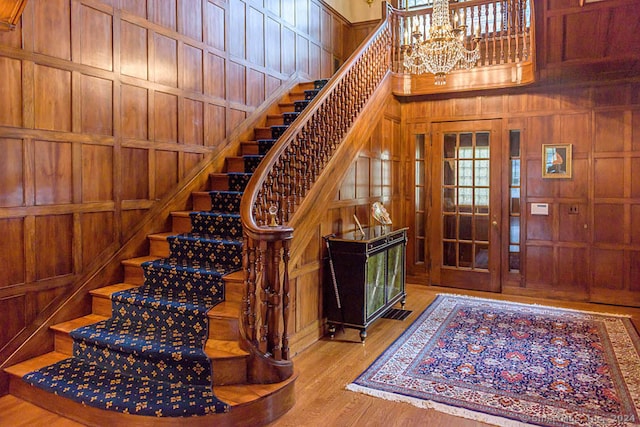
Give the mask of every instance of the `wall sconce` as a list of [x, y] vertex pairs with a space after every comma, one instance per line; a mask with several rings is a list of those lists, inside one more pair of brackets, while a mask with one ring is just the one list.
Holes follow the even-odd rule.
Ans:
[[366, 1], [369, 6], [370, 8], [371, 6], [374, 1], [375, 0], [366, 0]]

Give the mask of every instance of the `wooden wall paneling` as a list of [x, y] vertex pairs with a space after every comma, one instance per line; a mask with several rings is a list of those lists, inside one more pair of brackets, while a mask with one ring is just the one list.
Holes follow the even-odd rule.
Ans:
[[334, 58], [330, 51], [328, 51], [322, 47], [321, 52], [321, 68], [320, 72], [321, 74], [321, 78], [329, 78], [336, 70], [334, 70]]
[[82, 167], [81, 171], [82, 191], [82, 202], [105, 201], [110, 201], [114, 199], [113, 184], [114, 159], [112, 146], [105, 146], [86, 144], [82, 144]]
[[265, 98], [265, 74], [259, 71], [250, 68], [247, 71], [247, 85], [246, 102], [248, 106], [257, 107], [264, 102]]
[[178, 49], [176, 40], [161, 34], [153, 33], [153, 45], [154, 82], [173, 87], [178, 87], [178, 62], [177, 53]]
[[214, 3], [207, 1], [205, 9], [204, 26], [204, 39], [207, 45], [220, 51], [224, 51], [226, 43], [225, 35], [226, 31], [226, 10], [222, 7]]
[[84, 5], [80, 5], [81, 19], [81, 31], [79, 35], [81, 42], [80, 57], [83, 64], [111, 71], [113, 68], [113, 49], [112, 45], [113, 35], [113, 17], [109, 14]]
[[227, 68], [228, 72], [227, 77], [227, 88], [228, 100], [235, 103], [242, 104], [246, 103], [246, 67], [243, 65], [229, 60]]
[[309, 0], [280, 0], [281, 5], [280, 8], [280, 15], [283, 20], [290, 25], [295, 27], [296, 10], [296, 6], [298, 2], [306, 2]]
[[155, 176], [155, 199], [161, 199], [178, 181], [178, 155], [176, 151], [155, 150], [155, 167], [152, 169], [156, 171]]
[[265, 47], [265, 65], [268, 70], [277, 72], [279, 73], [281, 69], [281, 24], [270, 16], [267, 16], [265, 26], [265, 35], [264, 39]]
[[22, 123], [22, 111], [21, 72], [22, 68], [21, 61], [8, 58], [4, 58], [0, 57], [0, 73], [3, 77], [0, 81], [0, 91], [3, 95], [3, 102], [0, 103], [0, 125], [19, 127]]
[[322, 75], [321, 60], [321, 47], [313, 42], [309, 42], [309, 74], [311, 79], [315, 80], [320, 79]]
[[227, 135], [231, 134], [234, 129], [246, 118], [246, 111], [240, 110], [234, 108], [230, 108], [228, 113], [227, 130]]
[[298, 35], [296, 39], [296, 50], [295, 48], [296, 55], [296, 69], [300, 72], [307, 74], [311, 73], [310, 72], [309, 65], [309, 57], [310, 53], [309, 48], [309, 40], [305, 37]]
[[148, 113], [149, 96], [148, 92], [145, 88], [132, 86], [133, 85], [121, 84], [121, 126], [120, 133], [122, 137], [126, 138], [147, 139], [148, 135], [149, 111]]
[[181, 87], [187, 91], [199, 93], [203, 93], [203, 53], [202, 49], [186, 44], [182, 44], [182, 58], [181, 73], [182, 79]]
[[34, 70], [34, 95], [35, 107], [34, 111], [35, 127], [40, 129], [71, 132], [71, 113], [72, 109], [71, 100], [71, 72], [46, 66], [35, 65]]
[[35, 144], [35, 189], [36, 205], [45, 205], [71, 203], [73, 200], [73, 192], [71, 148], [71, 143], [47, 141], [41, 141], [37, 140]]
[[133, 23], [128, 22], [123, 19], [120, 23], [121, 34], [119, 50], [120, 54], [120, 71], [122, 74], [143, 79], [148, 79], [148, 30]]
[[68, 238], [73, 235], [73, 216], [68, 214], [63, 215], [55, 215], [39, 216], [35, 218], [35, 234], [36, 238], [35, 245], [36, 263], [35, 268], [36, 280], [65, 275], [73, 273], [73, 254], [72, 239]]
[[110, 80], [84, 75], [80, 75], [81, 85], [81, 96], [75, 96], [73, 101], [80, 106], [81, 112], [81, 132], [93, 134], [113, 135], [113, 82]]
[[0, 257], [3, 261], [3, 267], [0, 271], [0, 288], [19, 284], [25, 282], [25, 273], [24, 269], [25, 249], [24, 240], [25, 234], [23, 218], [7, 218], [5, 219], [0, 219], [0, 231], [4, 237], [0, 245]]
[[346, 33], [343, 27], [343, 23], [337, 16], [332, 16], [331, 31], [331, 44], [333, 52], [339, 57], [343, 57], [343, 37]]
[[28, 321], [25, 310], [26, 298], [26, 294], [22, 293], [21, 294], [0, 298], [0, 311], [4, 313], [11, 313], [11, 316], [4, 316], [3, 321], [3, 326], [0, 330], [0, 349], [4, 347], [9, 341], [26, 327]]
[[323, 9], [314, 1], [310, 1], [309, 6], [309, 24], [308, 33], [311, 39], [312, 40], [318, 43], [322, 43], [321, 36], [321, 29], [322, 13]]
[[[35, 33], [33, 49], [35, 52], [66, 60], [71, 60], [71, 0], [53, 0], [49, 1], [40, 1], [34, 2], [33, 16], [34, 24], [33, 28]], [[52, 40], [57, 40], [53, 44]]]
[[354, 199], [356, 196], [356, 171], [357, 163], [352, 164], [347, 173], [347, 174], [341, 184], [339, 194], [340, 200], [345, 200]]
[[148, 15], [150, 20], [164, 27], [174, 30], [176, 30], [177, 22], [177, 7], [176, 0], [148, 0], [147, 9], [148, 7]]
[[24, 176], [23, 159], [24, 155], [23, 148], [23, 141], [19, 139], [5, 138], [0, 138], [0, 150], [2, 151], [4, 160], [2, 169], [0, 167], [0, 186], [3, 190], [0, 194], [0, 207], [22, 206], [25, 201], [24, 196]]
[[310, 0], [299, 0], [295, 2], [295, 24], [297, 29], [301, 32], [305, 34], [310, 34], [309, 27]]
[[281, 71], [284, 74], [291, 74], [296, 68], [296, 35], [294, 31], [287, 27], [282, 26], [282, 31], [281, 58], [281, 62], [282, 66]]
[[333, 20], [330, 12], [326, 10], [322, 10], [320, 23], [321, 27], [321, 37], [322, 45], [326, 50], [332, 51], [332, 42], [333, 38], [332, 27]]
[[229, 32], [230, 36], [228, 40], [228, 44], [229, 54], [238, 58], [245, 58], [245, 51], [247, 43], [245, 31], [241, 30], [247, 28], [246, 23], [246, 4], [242, 1], [237, 0], [229, 2]]
[[264, 66], [265, 64], [265, 46], [266, 42], [265, 33], [265, 18], [264, 14], [253, 7], [249, 7], [247, 17], [246, 33], [247, 47], [247, 58], [253, 65]]
[[225, 82], [227, 81], [226, 62], [225, 58], [209, 52], [206, 57], [204, 89], [205, 94], [216, 98], [223, 99], [226, 97], [226, 88]]
[[114, 230], [113, 212], [89, 212], [81, 214], [80, 222], [81, 232], [81, 242], [83, 267], [90, 265], [106, 249], [114, 242]]
[[182, 99], [182, 109], [181, 122], [185, 124], [182, 127], [182, 137], [180, 142], [189, 145], [204, 146], [204, 107], [203, 102], [186, 98]]
[[370, 158], [363, 156], [359, 156], [356, 162], [356, 166], [355, 170], [356, 174], [355, 179], [355, 199], [367, 199], [370, 195]]
[[208, 104], [206, 109], [205, 120], [205, 139], [207, 147], [216, 147], [221, 144], [226, 136], [226, 110], [223, 106]]
[[[178, 0], [177, 8], [178, 32], [197, 41], [203, 41], [203, 5], [201, 1], [183, 0]], [[206, 0], [204, 3], [207, 4]]]
[[122, 184], [121, 192], [123, 200], [145, 199], [149, 199], [149, 162], [147, 150], [134, 148], [122, 148], [121, 157], [122, 172], [121, 170]]
[[161, 142], [178, 142], [178, 97], [174, 95], [157, 91], [154, 94], [154, 108], [155, 140]]

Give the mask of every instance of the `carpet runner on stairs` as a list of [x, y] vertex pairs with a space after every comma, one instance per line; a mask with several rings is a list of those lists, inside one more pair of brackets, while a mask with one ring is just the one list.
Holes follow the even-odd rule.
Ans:
[[117, 292], [112, 295], [112, 318], [78, 328], [70, 332], [73, 341], [73, 357], [27, 374], [23, 378], [26, 382], [55, 394], [95, 407], [129, 414], [171, 417], [195, 416], [228, 411], [229, 405], [219, 400], [213, 393], [211, 362], [203, 350], [209, 333], [207, 311], [225, 299], [223, 275], [242, 268], [242, 229], [239, 211], [242, 194], [252, 174], [266, 153], [327, 81], [317, 81], [313, 90], [305, 91], [305, 101], [295, 101], [295, 112], [283, 115], [284, 125], [271, 126], [272, 139], [258, 140], [259, 155], [244, 155], [244, 172], [228, 173], [228, 191], [210, 191], [212, 211], [191, 212], [192, 231], [168, 237], [169, 257], [143, 263], [144, 283], [140, 287]]

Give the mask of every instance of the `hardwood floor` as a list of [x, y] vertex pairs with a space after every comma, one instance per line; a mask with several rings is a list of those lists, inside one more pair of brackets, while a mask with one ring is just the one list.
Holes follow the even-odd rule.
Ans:
[[[344, 388], [372, 363], [385, 348], [393, 342], [433, 299], [437, 293], [456, 293], [599, 312], [631, 315], [637, 330], [640, 323], [640, 309], [625, 307], [551, 300], [439, 288], [414, 285], [407, 285], [408, 296], [406, 308], [414, 312], [404, 321], [381, 319], [369, 328], [367, 342], [362, 346], [357, 330], [346, 329], [345, 333], [338, 331], [334, 339], [325, 338], [295, 357], [294, 362], [299, 375], [296, 385], [296, 403], [292, 410], [270, 425], [270, 427], [305, 426], [386, 426], [427, 425], [431, 427], [457, 427], [486, 426], [486, 424], [415, 407], [408, 404], [388, 401], [349, 391]], [[11, 396], [0, 397], [0, 425], [16, 427], [75, 427], [79, 424]]]

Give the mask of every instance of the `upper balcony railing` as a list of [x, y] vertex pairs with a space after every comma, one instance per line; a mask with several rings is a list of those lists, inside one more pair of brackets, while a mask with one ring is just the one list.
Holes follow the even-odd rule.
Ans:
[[[480, 56], [474, 68], [474, 74], [483, 74], [482, 79], [464, 77], [465, 90], [473, 87], [480, 89], [486, 88], [479, 83], [488, 82], [503, 86], [513, 83], [517, 84], [530, 83], [533, 79], [533, 57], [535, 53], [534, 45], [532, 0], [469, 0], [467, 1], [450, 2], [450, 21], [453, 27], [458, 29], [463, 44], [469, 49], [475, 46], [476, 40], [480, 48]], [[432, 21], [432, 1], [426, 7], [403, 9], [394, 9], [390, 16], [393, 38], [392, 47], [392, 71], [399, 74], [404, 74], [408, 72], [404, 67], [403, 62], [407, 44], [413, 40], [412, 35], [417, 32], [425, 38], [429, 35]], [[459, 90], [461, 85], [456, 85], [454, 77], [454, 84], [441, 87], [438, 92]], [[531, 68], [523, 78], [521, 67], [526, 64]], [[502, 75], [498, 74], [495, 66], [502, 66]], [[416, 4], [415, 0], [409, 0], [409, 6]], [[455, 66], [454, 71], [461, 68]]]

